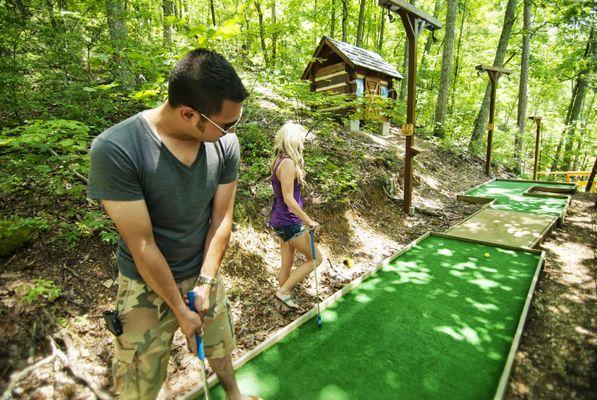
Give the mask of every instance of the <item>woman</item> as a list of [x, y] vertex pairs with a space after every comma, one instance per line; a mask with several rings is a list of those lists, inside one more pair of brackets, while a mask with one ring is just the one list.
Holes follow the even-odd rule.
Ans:
[[[271, 164], [271, 180], [275, 198], [270, 215], [270, 224], [276, 232], [279, 238], [281, 257], [281, 266], [278, 279], [279, 285], [274, 297], [290, 308], [295, 309], [299, 307], [291, 294], [291, 290], [317, 267], [322, 263], [322, 257], [320, 250], [316, 247], [316, 259], [313, 260], [308, 230], [319, 231], [320, 225], [302, 210], [303, 202], [300, 186], [305, 184], [305, 176], [303, 154], [303, 145], [306, 134], [305, 128], [292, 122], [287, 122], [276, 134], [274, 148], [276, 155]], [[308, 260], [291, 272], [297, 248]]]

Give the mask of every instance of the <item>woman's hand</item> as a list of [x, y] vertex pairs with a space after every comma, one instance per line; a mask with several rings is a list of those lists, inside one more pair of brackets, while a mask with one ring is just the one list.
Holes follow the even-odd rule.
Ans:
[[308, 222], [309, 229], [314, 231], [315, 233], [319, 233], [321, 228], [321, 226], [318, 222], [311, 220], [312, 221]]

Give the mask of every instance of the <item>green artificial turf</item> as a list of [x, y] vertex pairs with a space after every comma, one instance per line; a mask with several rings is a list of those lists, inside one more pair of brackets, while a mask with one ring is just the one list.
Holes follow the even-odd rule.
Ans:
[[[307, 399], [312, 400], [384, 399], [490, 399], [495, 393], [539, 259], [536, 253], [509, 250], [431, 235], [392, 261], [322, 312], [324, 323], [319, 331], [313, 318], [236, 371], [243, 393], [257, 395], [269, 400]], [[221, 386], [211, 390], [212, 399], [225, 399]]]
[[567, 188], [572, 189], [574, 184], [569, 185], [563, 184], [551, 184], [502, 180], [496, 180], [482, 185], [465, 193], [468, 196], [473, 196], [494, 198], [497, 200], [490, 208], [497, 209], [559, 216], [567, 205], [567, 198], [547, 197], [543, 195], [536, 196], [532, 194], [526, 195], [522, 194], [533, 186], [551, 188]]

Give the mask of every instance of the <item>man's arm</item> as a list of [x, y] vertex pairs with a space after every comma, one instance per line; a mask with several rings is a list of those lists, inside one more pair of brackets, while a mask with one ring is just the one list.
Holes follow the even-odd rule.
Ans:
[[104, 208], [116, 226], [131, 253], [138, 271], [147, 285], [161, 298], [162, 298], [175, 315], [185, 335], [192, 350], [196, 353], [196, 344], [194, 338], [195, 333], [201, 333], [202, 323], [197, 313], [191, 311], [186, 305], [177, 287], [167, 262], [154, 240], [151, 222], [145, 200], [127, 201], [121, 201], [101, 200]]
[[[201, 270], [201, 275], [214, 278], [217, 274], [221, 261], [225, 254], [229, 241], [231, 232], [233, 216], [233, 212], [237, 183], [237, 181], [226, 184], [220, 184], [217, 189], [213, 200], [211, 220], [210, 226], [206, 236], [203, 260], [203, 264]], [[204, 312], [209, 308], [209, 298], [210, 286], [206, 284], [199, 286], [198, 291], [204, 304], [197, 308]]]

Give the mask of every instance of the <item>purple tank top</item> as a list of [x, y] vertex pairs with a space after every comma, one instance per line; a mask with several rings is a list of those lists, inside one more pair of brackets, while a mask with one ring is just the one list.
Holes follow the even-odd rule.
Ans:
[[[274, 194], [274, 198], [272, 208], [270, 214], [270, 225], [273, 227], [279, 227], [292, 225], [302, 223], [301, 219], [291, 212], [284, 201], [282, 192], [281, 183], [276, 176], [277, 169], [281, 163], [286, 157], [280, 156], [275, 166], [271, 177], [271, 181]], [[294, 181], [294, 191], [293, 195], [298, 204], [302, 208], [303, 206], [303, 200], [299, 183], [296, 178]]]

